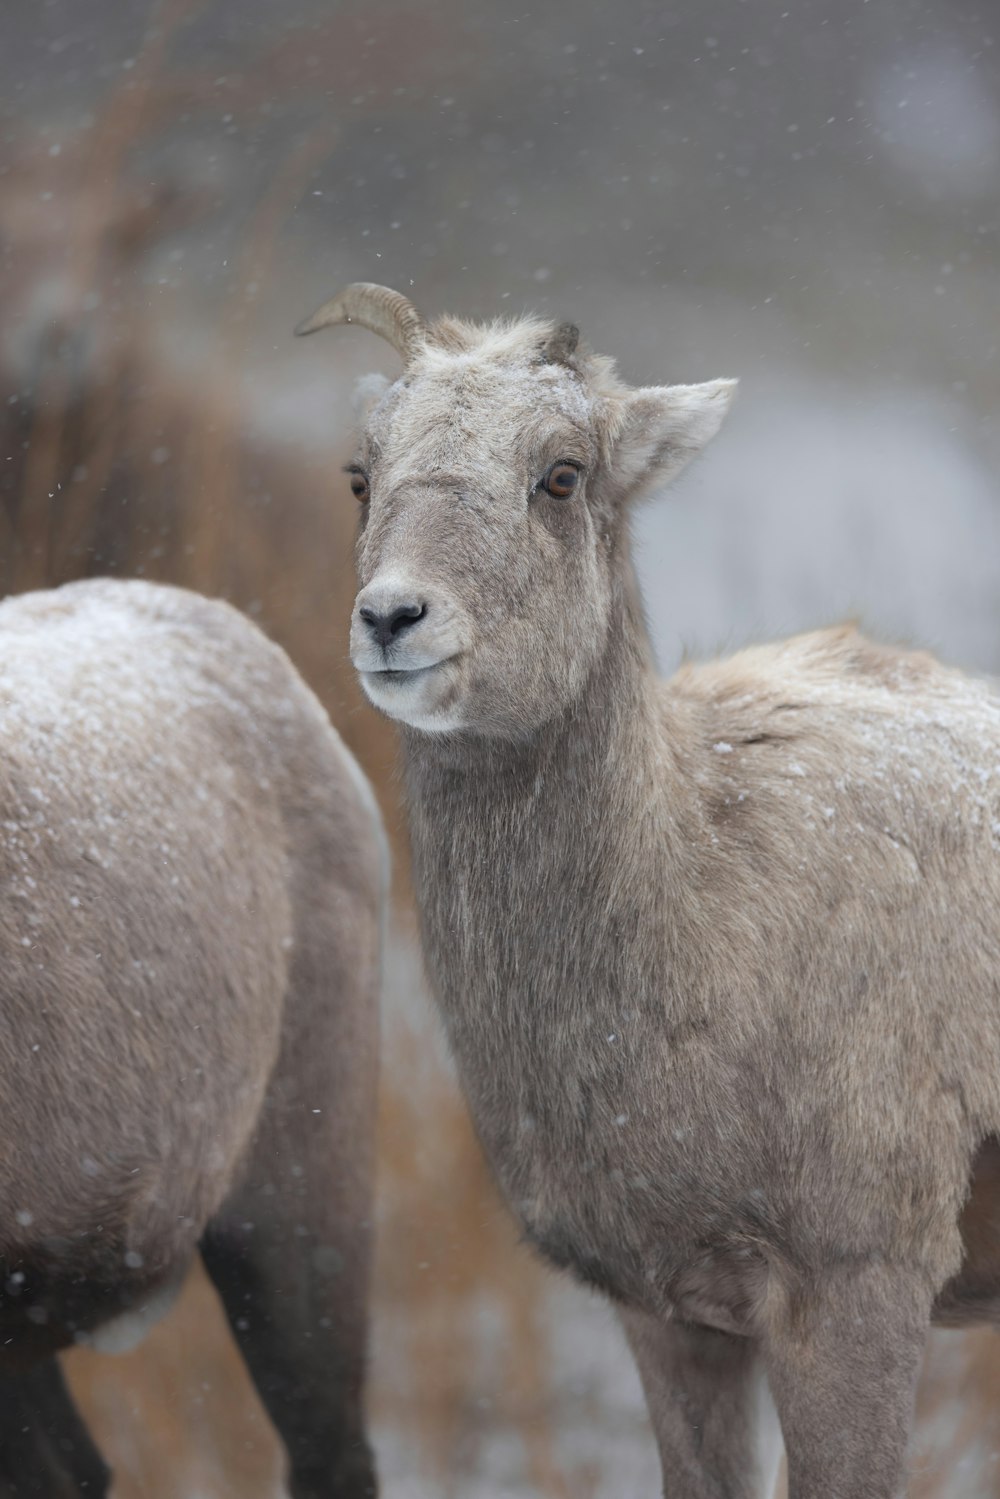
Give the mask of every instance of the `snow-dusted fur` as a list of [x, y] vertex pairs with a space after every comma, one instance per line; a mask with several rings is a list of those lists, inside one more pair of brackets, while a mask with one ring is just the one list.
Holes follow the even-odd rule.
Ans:
[[[166, 1305], [200, 1242], [262, 1395], [290, 1451], [292, 1492], [298, 1497], [373, 1492], [360, 1409], [369, 1242], [380, 913], [384, 883], [380, 822], [365, 782], [317, 702], [280, 651], [234, 609], [175, 589], [99, 580], [9, 599], [0, 606], [0, 1119], [0, 1387], [0, 1492], [9, 1460], [18, 1483], [53, 1471], [76, 1492], [85, 1475], [100, 1493], [105, 1482], [83, 1432], [64, 1440], [73, 1421], [51, 1352], [75, 1339], [115, 1346]], [[27, 1451], [14, 1440], [27, 1418], [32, 1428]]]
[[[874, 645], [850, 628], [825, 631], [656, 678], [629, 551], [628, 514], [634, 495], [668, 478], [713, 435], [732, 390], [727, 384], [629, 390], [568, 331], [532, 321], [483, 329], [449, 320], [427, 327], [402, 376], [370, 410], [356, 461], [370, 487], [358, 544], [360, 590], [352, 629], [353, 655], [371, 699], [401, 722], [417, 896], [428, 963], [476, 1126], [500, 1184], [534, 1245], [617, 1303], [644, 1378], [670, 1499], [728, 1499], [765, 1493], [761, 1379], [770, 1385], [788, 1451], [791, 1499], [893, 1499], [901, 1489], [915, 1380], [928, 1324], [999, 1317], [997, 1139], [1000, 1134], [1000, 696], [923, 654]], [[567, 497], [545, 490], [553, 462], [576, 465], [580, 480]]]

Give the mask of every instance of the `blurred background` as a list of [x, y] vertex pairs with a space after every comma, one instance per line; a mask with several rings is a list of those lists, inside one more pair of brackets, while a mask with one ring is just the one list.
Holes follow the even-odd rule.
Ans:
[[[107, 571], [178, 582], [232, 599], [286, 647], [374, 781], [396, 848], [396, 902], [387, 979], [370, 1416], [389, 1499], [653, 1496], [660, 1479], [636, 1378], [610, 1312], [533, 1261], [492, 1192], [447, 1065], [414, 942], [390, 728], [359, 700], [346, 653], [356, 507], [339, 466], [351, 456], [350, 390], [359, 374], [397, 369], [389, 347], [355, 329], [295, 343], [293, 323], [350, 279], [380, 280], [407, 292], [423, 310], [485, 317], [529, 309], [571, 320], [636, 383], [740, 375], [742, 392], [730, 424], [702, 462], [639, 517], [637, 553], [661, 664], [853, 614], [884, 637], [922, 642], [970, 669], [1000, 669], [1000, 17], [992, 0], [559, 0], [527, 9], [493, 0], [5, 0], [0, 65], [0, 588], [13, 592]], [[73, 1353], [68, 1372], [117, 1475], [117, 1499], [261, 1499], [276, 1494], [280, 1460], [206, 1282], [195, 1275], [178, 1309], [136, 1354], [117, 1360]], [[933, 1335], [922, 1389], [912, 1496], [1000, 1496], [1000, 1347], [989, 1332]]]

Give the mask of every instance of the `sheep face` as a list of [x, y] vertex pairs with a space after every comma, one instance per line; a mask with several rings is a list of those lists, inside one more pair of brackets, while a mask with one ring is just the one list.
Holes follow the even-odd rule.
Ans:
[[360, 587], [352, 619], [351, 654], [368, 698], [385, 713], [421, 731], [521, 738], [572, 705], [605, 648], [616, 602], [630, 586], [626, 520], [627, 502], [639, 490], [675, 473], [715, 432], [729, 403], [733, 383], [629, 390], [616, 379], [610, 362], [576, 350], [576, 330], [528, 320], [483, 328], [446, 319], [428, 328], [421, 321], [406, 328], [406, 371], [394, 384], [366, 390], [368, 411], [350, 485], [363, 506], [357, 556]]

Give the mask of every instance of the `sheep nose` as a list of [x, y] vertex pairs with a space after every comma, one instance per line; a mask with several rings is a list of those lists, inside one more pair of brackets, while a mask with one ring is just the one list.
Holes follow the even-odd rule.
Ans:
[[369, 605], [362, 605], [358, 611], [360, 618], [364, 620], [376, 643], [383, 649], [392, 643], [398, 636], [424, 618], [428, 612], [426, 603], [411, 602], [393, 605], [385, 611], [380, 611]]

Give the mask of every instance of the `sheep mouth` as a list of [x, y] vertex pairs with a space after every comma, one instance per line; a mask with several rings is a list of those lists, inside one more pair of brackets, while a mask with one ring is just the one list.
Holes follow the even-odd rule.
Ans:
[[457, 700], [462, 696], [461, 669], [457, 652], [436, 662], [407, 669], [395, 665], [359, 671], [361, 687], [371, 704], [391, 718], [415, 728], [432, 733], [461, 728], [461, 719], [457, 709]]
[[438, 669], [440, 662], [429, 666], [414, 668], [386, 668], [380, 671], [370, 673], [370, 675], [377, 676], [379, 681], [392, 683], [403, 681], [412, 681]]
[[379, 684], [413, 684], [430, 676], [456, 660], [454, 655], [429, 664], [410, 668], [395, 666], [367, 668], [361, 674]]

